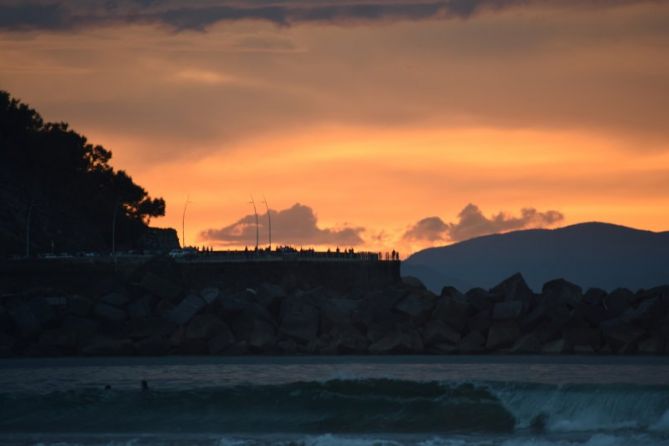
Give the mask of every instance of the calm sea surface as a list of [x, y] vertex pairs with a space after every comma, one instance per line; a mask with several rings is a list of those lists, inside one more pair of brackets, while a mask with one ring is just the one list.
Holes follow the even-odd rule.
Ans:
[[[569, 357], [467, 356], [439, 357], [249, 357], [89, 358], [0, 360], [0, 444], [163, 445], [485, 445], [669, 445], [669, 358], [623, 357]], [[141, 390], [141, 380], [147, 380], [149, 390]]]

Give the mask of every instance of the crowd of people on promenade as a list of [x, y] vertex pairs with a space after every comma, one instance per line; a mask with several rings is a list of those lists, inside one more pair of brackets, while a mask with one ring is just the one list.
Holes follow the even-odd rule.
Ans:
[[252, 258], [256, 257], [267, 258], [293, 258], [316, 259], [347, 259], [381, 261], [400, 261], [400, 253], [394, 250], [390, 252], [372, 252], [362, 251], [356, 252], [353, 248], [345, 249], [336, 248], [335, 250], [329, 249], [326, 251], [318, 251], [312, 248], [297, 248], [287, 245], [280, 245], [273, 248], [269, 247], [263, 248], [249, 248], [248, 246], [243, 250], [225, 250], [217, 251], [210, 247], [204, 247], [185, 248], [191, 250], [190, 254], [213, 256], [220, 258]]

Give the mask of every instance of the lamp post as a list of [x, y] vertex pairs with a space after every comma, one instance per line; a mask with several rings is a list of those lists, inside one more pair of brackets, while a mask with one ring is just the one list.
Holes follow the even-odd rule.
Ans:
[[271, 253], [272, 245], [272, 234], [271, 217], [270, 210], [267, 201], [263, 195], [263, 201], [266, 207], [267, 211], [268, 220], [269, 236], [269, 249]]

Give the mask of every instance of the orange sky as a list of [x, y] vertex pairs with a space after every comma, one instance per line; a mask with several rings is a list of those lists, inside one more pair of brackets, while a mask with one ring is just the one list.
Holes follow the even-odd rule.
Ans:
[[[487, 220], [502, 212], [493, 228], [556, 226], [595, 220], [666, 231], [669, 212], [669, 8], [667, 2], [553, 2], [546, 0], [460, 17], [397, 18], [295, 23], [285, 27], [259, 20], [219, 21], [199, 30], [174, 30], [160, 23], [124, 23], [122, 19], [55, 30], [26, 26], [20, 29], [0, 29], [0, 87], [32, 105], [49, 120], [67, 121], [78, 131], [113, 151], [113, 166], [127, 170], [137, 182], [169, 203], [166, 217], [153, 221], [157, 225], [181, 228], [181, 212], [187, 195], [192, 202], [187, 213], [186, 243], [223, 245], [240, 244], [232, 240], [204, 240], [202, 231], [227, 227], [226, 234], [249, 229], [235, 223], [250, 213], [249, 195], [261, 201], [264, 194], [273, 209], [284, 212], [297, 203], [310, 207], [317, 218], [315, 225], [289, 220], [305, 216], [288, 210], [276, 219], [305, 232], [306, 245], [333, 245], [359, 237], [358, 249], [398, 249], [403, 255], [426, 246], [452, 243], [456, 228], [467, 229], [457, 215], [470, 203], [477, 205]], [[445, 229], [437, 238], [404, 236], [419, 220], [437, 216]], [[540, 216], [512, 224], [524, 208], [535, 208]], [[555, 210], [564, 218], [548, 221], [545, 212]]]

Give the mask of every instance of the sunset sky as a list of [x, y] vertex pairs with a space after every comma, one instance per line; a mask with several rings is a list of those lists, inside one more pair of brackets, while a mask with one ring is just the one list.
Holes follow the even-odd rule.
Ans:
[[[669, 1], [581, 0], [284, 0], [192, 0], [0, 0], [0, 87], [35, 108], [48, 120], [62, 121], [113, 152], [112, 165], [127, 172], [153, 195], [167, 199], [167, 215], [151, 224], [181, 229], [182, 210], [189, 196], [185, 243], [220, 247], [254, 245], [255, 234], [250, 197], [254, 197], [265, 225], [265, 197], [273, 211], [274, 241], [306, 246], [383, 250], [396, 248], [404, 255], [427, 246], [442, 245], [487, 233], [534, 227], [555, 227], [587, 221], [604, 221], [657, 231], [669, 229]], [[261, 244], [267, 244], [266, 230], [261, 228]]]

